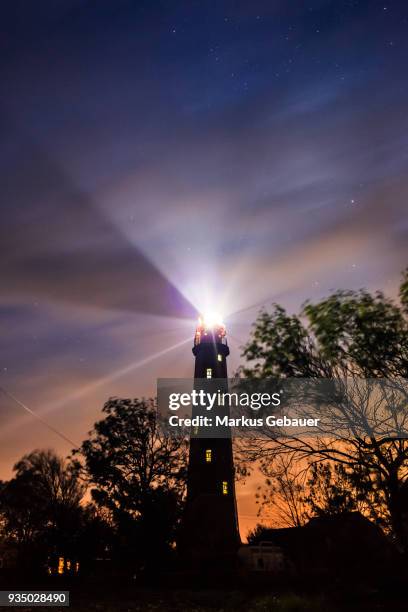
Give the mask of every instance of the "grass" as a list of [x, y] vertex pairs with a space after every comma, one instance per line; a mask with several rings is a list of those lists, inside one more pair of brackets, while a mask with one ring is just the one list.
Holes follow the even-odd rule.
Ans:
[[[340, 612], [344, 611], [361, 612], [386, 611], [401, 612], [406, 609], [406, 601], [388, 603], [361, 597], [352, 598], [342, 602], [329, 601], [322, 595], [301, 595], [293, 592], [270, 594], [250, 594], [240, 591], [226, 591], [209, 589], [196, 591], [190, 590], [164, 591], [139, 589], [132, 592], [114, 593], [110, 592], [108, 596], [104, 596], [100, 593], [94, 596], [88, 593], [76, 594], [71, 592], [71, 603], [69, 608], [57, 607], [52, 609], [61, 612], [213, 612]], [[33, 608], [18, 608], [23, 612], [49, 610], [50, 608], [37, 607]]]

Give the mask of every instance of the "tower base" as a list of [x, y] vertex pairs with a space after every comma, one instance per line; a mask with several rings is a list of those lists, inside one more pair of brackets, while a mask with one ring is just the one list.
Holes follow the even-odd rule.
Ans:
[[236, 522], [232, 520], [235, 514], [234, 500], [230, 497], [223, 498], [215, 494], [203, 494], [195, 499], [187, 502], [183, 519], [183, 523], [178, 545], [179, 554], [182, 561], [195, 567], [210, 565], [219, 568], [236, 565], [238, 548], [241, 544]]

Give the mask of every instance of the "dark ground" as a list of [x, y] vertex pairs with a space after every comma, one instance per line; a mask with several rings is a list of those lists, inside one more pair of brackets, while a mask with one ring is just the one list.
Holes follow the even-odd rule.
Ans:
[[[319, 586], [311, 589], [309, 585], [289, 585], [275, 584], [271, 586], [264, 585], [258, 588], [253, 585], [237, 586], [225, 589], [208, 587], [184, 588], [167, 586], [162, 588], [114, 583], [106, 579], [102, 583], [98, 582], [48, 580], [40, 583], [29, 584], [19, 580], [6, 583], [3, 578], [0, 582], [0, 589], [21, 590], [70, 590], [70, 607], [53, 607], [57, 611], [73, 610], [77, 612], [154, 612], [287, 612], [303, 611], [314, 612], [336, 612], [346, 610], [364, 612], [387, 611], [401, 612], [407, 610], [406, 594], [402, 584], [400, 589], [388, 585], [387, 588], [346, 584], [341, 581], [323, 580]], [[18, 607], [22, 611], [51, 609], [41, 606], [35, 607]], [[159, 575], [157, 581], [161, 582]]]

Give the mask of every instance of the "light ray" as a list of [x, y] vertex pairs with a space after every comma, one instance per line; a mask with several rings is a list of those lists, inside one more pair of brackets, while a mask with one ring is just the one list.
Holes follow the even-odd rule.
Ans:
[[46, 427], [74, 448], [79, 448], [78, 444], [74, 442], [64, 434], [46, 421], [35, 412], [17, 398], [3, 387], [0, 387], [0, 390], [8, 397], [21, 407], [27, 412], [33, 416], [38, 420]]
[[[173, 345], [155, 353], [147, 357], [132, 363], [110, 374], [84, 386], [73, 393], [60, 399], [59, 401], [53, 402], [45, 406], [41, 413], [42, 416], [52, 411], [59, 410], [67, 404], [84, 396], [118, 379], [132, 371], [137, 369], [159, 358], [184, 345], [191, 340], [191, 334], [189, 337]], [[10, 424], [7, 428], [3, 428], [1, 433], [2, 437], [7, 433], [13, 430], [21, 423], [21, 418]], [[21, 403], [22, 407], [28, 412], [40, 420], [40, 416], [25, 405]], [[44, 420], [44, 425], [50, 427]]]
[[109, 383], [113, 382], [132, 371], [137, 369], [151, 362], [184, 345], [191, 340], [191, 334], [189, 337], [173, 345], [155, 353], [145, 358], [132, 363], [116, 371], [111, 374], [101, 378], [79, 389], [69, 396], [63, 398], [57, 402], [53, 402], [51, 406], [45, 408], [44, 412], [50, 409], [59, 409], [69, 402], [79, 398]]

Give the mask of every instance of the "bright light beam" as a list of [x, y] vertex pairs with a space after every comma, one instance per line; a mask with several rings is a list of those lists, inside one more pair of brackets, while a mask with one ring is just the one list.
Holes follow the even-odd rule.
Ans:
[[189, 337], [178, 343], [136, 362], [134, 362], [115, 372], [110, 375], [99, 379], [83, 387], [69, 396], [62, 399], [58, 402], [53, 402], [52, 406], [46, 407], [44, 413], [51, 409], [58, 409], [73, 400], [81, 397], [92, 391], [118, 379], [130, 372], [147, 364], [184, 345], [191, 340], [191, 334]]
[[222, 326], [224, 325], [223, 321], [223, 317], [217, 312], [213, 311], [208, 311], [200, 316], [199, 320], [205, 327], [209, 328], [213, 328], [218, 326]]
[[[56, 409], [60, 409], [68, 403], [81, 397], [103, 386], [120, 378], [128, 373], [149, 363], [182, 346], [191, 341], [191, 335], [189, 337], [178, 343], [136, 362], [130, 364], [108, 376], [99, 379], [83, 387], [70, 395], [65, 397], [58, 401], [48, 405], [41, 412], [41, 414], [46, 414]], [[3, 391], [26, 410], [30, 414], [41, 421], [49, 428], [59, 435], [63, 435], [53, 428], [36, 413], [3, 389]], [[17, 427], [20, 421], [16, 421], [7, 427], [7, 433]], [[6, 432], [6, 427], [1, 431], [3, 437]], [[76, 446], [73, 442], [64, 436], [65, 439]]]

